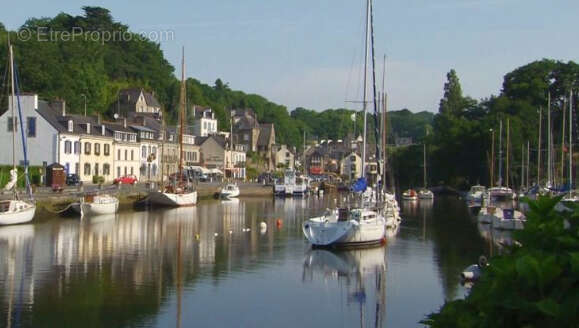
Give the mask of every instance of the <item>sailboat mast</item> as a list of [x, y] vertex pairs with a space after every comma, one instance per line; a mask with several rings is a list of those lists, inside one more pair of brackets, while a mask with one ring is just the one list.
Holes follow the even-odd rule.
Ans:
[[570, 90], [569, 95], [569, 150], [568, 148], [569, 154], [569, 190], [571, 191], [573, 187], [572, 165], [573, 148], [572, 135], [572, 110], [573, 96], [573, 92], [574, 91]]
[[182, 49], [182, 72], [181, 85], [179, 105], [180, 109], [180, 129], [179, 142], [180, 146], [179, 169], [179, 178], [182, 182], [183, 176], [182, 177], [183, 172], [183, 136], [184, 132], [185, 110], [185, 94], [186, 90], [185, 83], [185, 71], [184, 50], [184, 46]]
[[10, 108], [11, 112], [12, 128], [12, 159], [13, 169], [16, 169], [16, 144], [15, 140], [16, 122], [16, 117], [14, 111], [15, 94], [14, 79], [14, 75], [13, 50], [12, 45], [9, 44], [10, 68], [11, 95]]
[[426, 170], [426, 144], [424, 141], [423, 146], [423, 177], [424, 187], [426, 190], [427, 185]]
[[[372, 71], [372, 84], [373, 96], [374, 118], [374, 124], [375, 122], [374, 130], [375, 142], [376, 146], [375, 149], [376, 153], [375, 156], [377, 167], [377, 174], [379, 175], [381, 171], [381, 163], [382, 157], [380, 143], [381, 145], [381, 141], [379, 138], [379, 130], [380, 128], [378, 120], [378, 115], [379, 115], [376, 92], [376, 81], [375, 58], [374, 39], [373, 16], [373, 4], [372, 0], [370, 0], [370, 25], [371, 49]], [[382, 197], [382, 193], [380, 191], [377, 198], [380, 201]]]
[[527, 144], [527, 161], [526, 178], [526, 189], [529, 190], [529, 177], [530, 177], [529, 173], [530, 169], [530, 143], [528, 139]]
[[363, 135], [362, 158], [362, 178], [365, 178], [366, 168], [365, 169], [366, 159], [366, 150], [367, 112], [367, 77], [368, 55], [369, 33], [369, 27], [370, 23], [369, 19], [370, 13], [370, 0], [367, 0], [366, 16], [365, 47], [364, 73], [363, 90], [363, 113], [364, 117], [363, 122]]
[[564, 154], [565, 142], [566, 116], [565, 105], [565, 101], [563, 102], [562, 113], [563, 117], [562, 119], [562, 123], [561, 144], [561, 167], [560, 176], [561, 178], [559, 183], [562, 185], [564, 182], [564, 168], [565, 158]]
[[386, 105], [385, 77], [386, 71], [386, 55], [384, 55], [383, 62], [382, 90], [381, 105], [382, 103], [382, 137], [383, 157], [382, 180], [382, 192], [386, 192], [387, 158], [387, 119], [386, 114], [387, 110]]
[[547, 184], [550, 186], [552, 182], [552, 178], [551, 147], [551, 120], [550, 115], [551, 111], [550, 108], [551, 108], [550, 104], [551, 100], [550, 97], [550, 92], [548, 92], [547, 116], [547, 147], [548, 149], [547, 154], [548, 160], [547, 171]]
[[506, 183], [505, 185], [508, 189], [509, 185], [509, 169], [510, 171], [509, 162], [509, 157], [510, 129], [510, 121], [508, 117], [507, 119], [507, 132], [506, 151]]
[[539, 123], [538, 144], [537, 165], [537, 185], [540, 185], [541, 169], [541, 148], [542, 120], [542, 107], [539, 107]]
[[525, 146], [526, 145], [522, 144], [521, 151], [521, 178], [520, 176], [521, 182], [521, 189], [523, 189], [525, 185], [524, 175], [525, 165]]
[[499, 164], [499, 169], [498, 167], [499, 172], [498, 173], [499, 177], [498, 181], [499, 181], [498, 185], [501, 186], [502, 186], [502, 159], [503, 161], [502, 154], [502, 120], [500, 121], [499, 136], [499, 156], [498, 160]]

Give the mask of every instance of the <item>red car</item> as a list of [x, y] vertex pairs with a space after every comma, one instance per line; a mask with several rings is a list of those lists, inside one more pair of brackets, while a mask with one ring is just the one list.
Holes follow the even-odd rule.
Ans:
[[124, 176], [122, 177], [116, 178], [113, 180], [113, 184], [129, 184], [133, 185], [138, 182], [137, 178], [134, 176]]

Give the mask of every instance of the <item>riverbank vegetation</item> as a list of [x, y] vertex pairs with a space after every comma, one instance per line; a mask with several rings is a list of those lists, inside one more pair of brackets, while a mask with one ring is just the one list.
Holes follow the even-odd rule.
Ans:
[[579, 207], [573, 207], [573, 211], [558, 213], [554, 209], [560, 198], [541, 198], [537, 201], [528, 203], [531, 209], [527, 216], [527, 222], [524, 230], [514, 232], [513, 239], [519, 243], [508, 248], [505, 254], [491, 258], [488, 267], [483, 270], [482, 276], [465, 299], [450, 301], [445, 304], [439, 312], [432, 314], [422, 322], [433, 327], [576, 327], [579, 323], [579, 239]]

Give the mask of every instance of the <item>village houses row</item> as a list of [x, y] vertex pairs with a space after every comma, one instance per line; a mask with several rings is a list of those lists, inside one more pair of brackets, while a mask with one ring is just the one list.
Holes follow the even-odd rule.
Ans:
[[[0, 154], [0, 165], [11, 165], [13, 160], [12, 143], [13, 128], [17, 132], [15, 157], [18, 165], [24, 164], [23, 148], [20, 136], [22, 127], [26, 140], [28, 163], [32, 166], [46, 166], [55, 163], [62, 165], [68, 174], [77, 174], [82, 182], [92, 182], [94, 176], [103, 177], [105, 182], [111, 182], [116, 178], [133, 175], [140, 181], [158, 181], [177, 172], [180, 147], [177, 127], [163, 125], [161, 106], [153, 94], [137, 88], [122, 90], [115, 108], [117, 112], [114, 119], [105, 119], [100, 116], [86, 116], [68, 113], [65, 101], [43, 101], [35, 94], [21, 94], [15, 105], [20, 105], [22, 122], [18, 120], [14, 127], [10, 109], [0, 115], [0, 136], [2, 140]], [[203, 175], [220, 176], [242, 180], [246, 179], [246, 171], [249, 151], [259, 155], [262, 170], [271, 171], [280, 166], [294, 168], [294, 152], [284, 145], [275, 145], [275, 130], [273, 124], [259, 124], [252, 109], [232, 109], [233, 134], [219, 131], [218, 122], [211, 108], [193, 105], [188, 115], [194, 115], [193, 126], [189, 126], [183, 134], [183, 165]], [[9, 97], [9, 108], [15, 98]]]

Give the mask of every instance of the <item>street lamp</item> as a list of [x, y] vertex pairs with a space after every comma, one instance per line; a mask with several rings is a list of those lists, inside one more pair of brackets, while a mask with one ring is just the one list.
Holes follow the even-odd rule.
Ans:
[[81, 94], [80, 96], [84, 98], [84, 115], [86, 118], [87, 112], [87, 98], [85, 94]]

